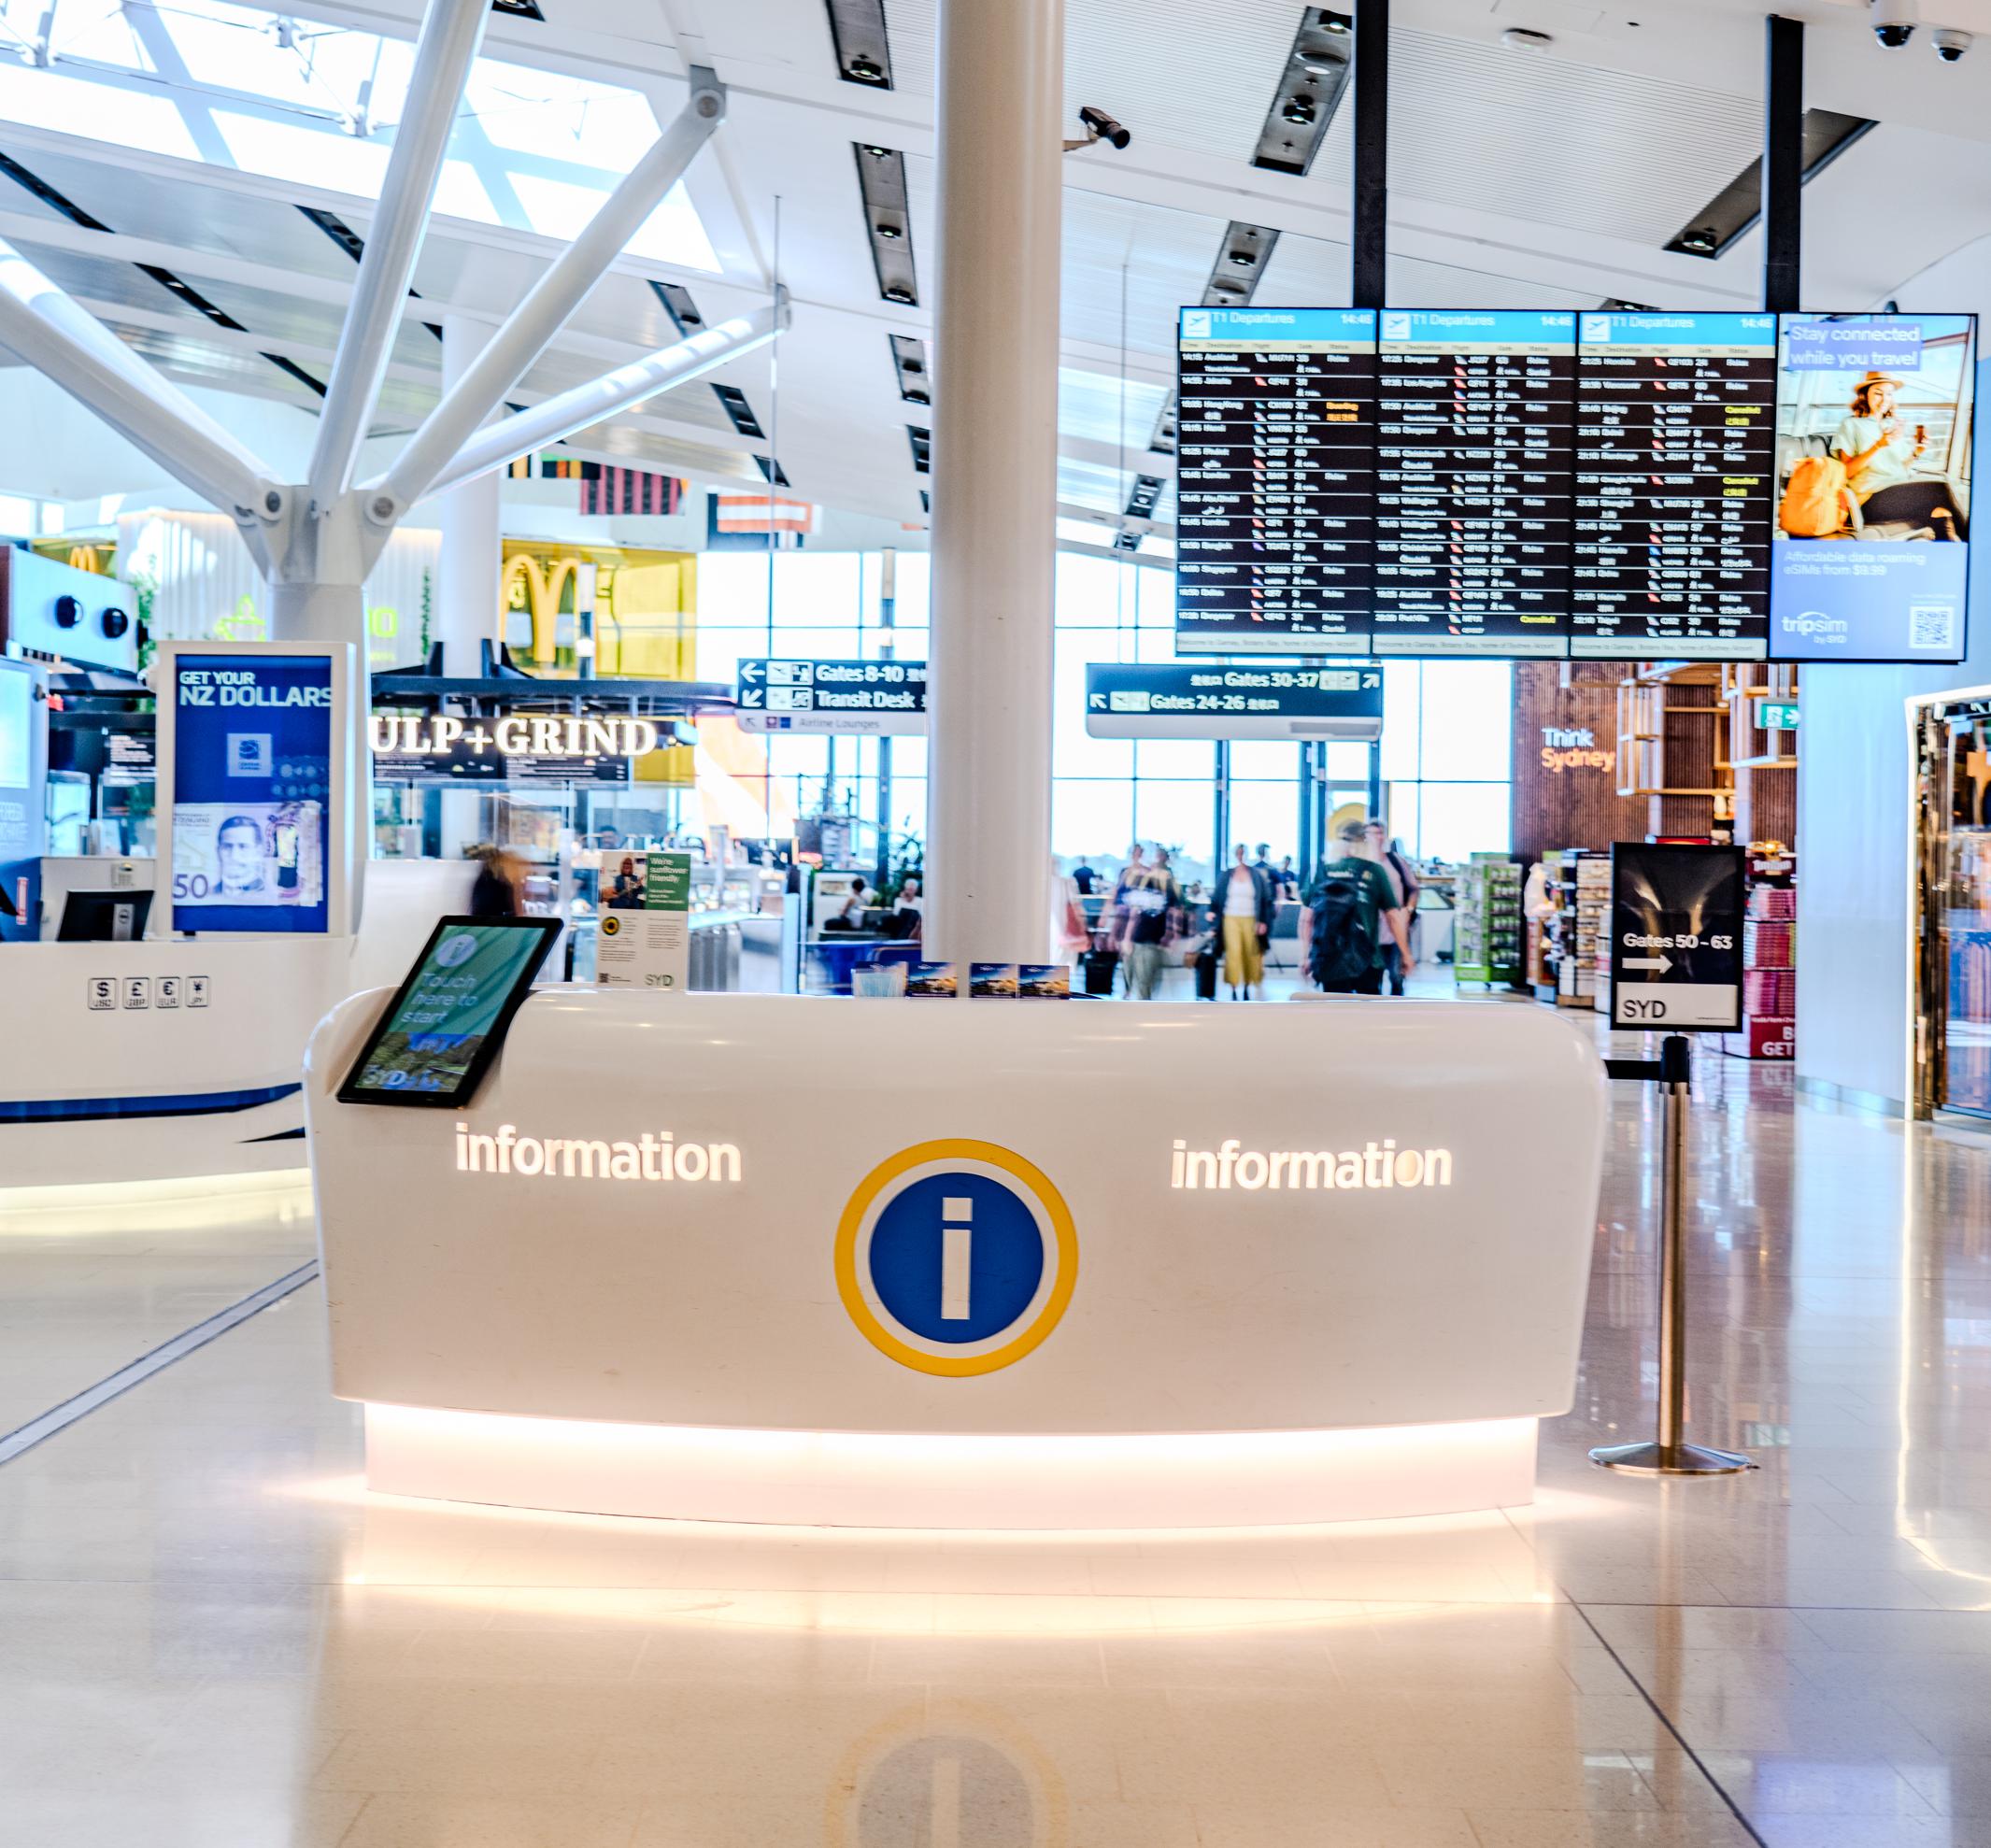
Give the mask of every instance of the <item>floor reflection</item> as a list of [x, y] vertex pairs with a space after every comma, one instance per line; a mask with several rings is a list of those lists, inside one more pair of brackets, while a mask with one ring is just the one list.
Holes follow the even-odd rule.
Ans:
[[[1812, 1106], [1778, 1073], [1713, 1058], [1698, 1071], [1690, 1173], [1691, 1435], [1757, 1457], [1752, 1476], [1690, 1484], [1618, 1480], [1586, 1464], [1590, 1444], [1648, 1434], [1654, 1418], [1656, 1110], [1638, 1087], [1618, 1087], [1577, 1408], [1544, 1430], [1539, 1501], [1505, 1515], [1331, 1528], [1131, 1536], [890, 1535], [652, 1524], [397, 1500], [363, 1493], [356, 1416], [323, 1394], [322, 1296], [306, 1288], [0, 1471], [0, 1846], [761, 1848], [1985, 1848], [1991, 1824], [1991, 1143]], [[234, 1208], [98, 1252], [0, 1222], [8, 1320], [55, 1369], [86, 1367], [113, 1318], [166, 1310], [197, 1262], [288, 1260], [300, 1228], [280, 1201], [249, 1225]]]

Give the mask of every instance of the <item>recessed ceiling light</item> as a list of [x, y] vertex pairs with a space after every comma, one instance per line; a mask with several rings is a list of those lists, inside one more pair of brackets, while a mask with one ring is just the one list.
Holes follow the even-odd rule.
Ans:
[[839, 77], [844, 80], [876, 89], [893, 89], [890, 51], [883, 0], [825, 0]]
[[[1731, 180], [1694, 213], [1686, 227], [1664, 244], [1666, 249], [1704, 258], [1720, 258], [1759, 220], [1762, 163], [1758, 156], [1741, 169]], [[1812, 108], [1804, 112], [1801, 135], [1802, 180], [1808, 183], [1874, 127], [1874, 121], [1832, 110]]]
[[1554, 42], [1552, 36], [1540, 31], [1519, 27], [1510, 27], [1500, 34], [1500, 42], [1511, 49], [1529, 50], [1542, 50], [1550, 48]]
[[1278, 241], [1279, 233], [1273, 229], [1234, 220], [1228, 225], [1202, 300], [1202, 306], [1239, 306], [1249, 301]]
[[1352, 17], [1317, 7], [1306, 7], [1290, 45], [1259, 136], [1251, 163], [1259, 168], [1299, 175], [1307, 173], [1348, 84], [1352, 70]]
[[899, 306], [917, 306], [918, 294], [903, 159], [900, 152], [874, 144], [853, 144], [861, 200], [865, 213], [865, 231], [882, 299]]

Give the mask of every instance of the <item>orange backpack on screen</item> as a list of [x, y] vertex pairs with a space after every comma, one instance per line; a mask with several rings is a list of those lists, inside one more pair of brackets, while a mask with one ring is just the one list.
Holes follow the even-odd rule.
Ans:
[[1849, 482], [1845, 465], [1838, 457], [1806, 456], [1796, 462], [1778, 513], [1781, 530], [1795, 536], [1826, 538], [1840, 531], [1844, 519], [1844, 500]]

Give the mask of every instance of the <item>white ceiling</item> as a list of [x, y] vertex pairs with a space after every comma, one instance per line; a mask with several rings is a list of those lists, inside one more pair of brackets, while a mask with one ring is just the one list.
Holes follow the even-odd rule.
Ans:
[[[896, 88], [884, 92], [838, 79], [824, 0], [543, 0], [547, 23], [494, 20], [485, 55], [643, 92], [668, 121], [690, 63], [713, 64], [730, 87], [729, 118], [686, 183], [723, 273], [625, 259], [515, 396], [527, 403], [675, 337], [649, 279], [682, 280], [709, 321], [765, 300], [776, 252], [797, 310], [785, 340], [718, 375], [744, 391], [800, 493], [847, 509], [910, 522], [922, 519], [906, 429], [945, 414], [944, 355], [933, 410], [901, 402], [887, 335], [930, 332], [929, 311], [881, 301], [860, 210], [854, 141], [904, 150], [922, 296], [934, 276], [932, 98], [935, 0], [886, 0]], [[1716, 263], [1666, 252], [1664, 243], [1757, 151], [1762, 0], [1397, 0], [1392, 61], [1392, 299], [1412, 306], [1581, 306], [1615, 295], [1662, 306], [1749, 306], [1758, 299], [1757, 239], [1746, 235]], [[1174, 309], [1200, 295], [1232, 219], [1280, 231], [1257, 299], [1289, 305], [1345, 301], [1349, 126], [1344, 106], [1306, 178], [1255, 171], [1248, 156], [1301, 11], [1299, 0], [1068, 0], [1067, 103], [1103, 106], [1134, 132], [1128, 151], [1089, 150], [1068, 160], [1062, 313], [1060, 495], [1072, 509], [1116, 512], [1135, 472], [1170, 476], [1173, 463], [1145, 450], [1172, 377]], [[1, 121], [0, 149], [113, 229], [81, 230], [0, 177], [0, 232], [173, 377], [313, 406], [316, 399], [264, 355], [326, 373], [355, 266], [295, 208], [328, 207], [364, 235], [371, 210], [362, 198]], [[1874, 45], [1860, 0], [1795, 0], [1781, 9], [1812, 20], [1807, 101], [1882, 121], [1808, 191], [1807, 298], [1813, 307], [1867, 306], [1946, 253], [1991, 233], [1991, 114], [1981, 107], [1991, 59], [1991, 0], [1923, 0], [1924, 19], [1985, 32], [1975, 58], [1946, 68], [1918, 41], [1899, 54]], [[449, 219], [432, 229], [381, 406], [380, 434], [408, 428], [434, 402], [441, 348], [422, 322], [448, 311], [492, 322], [523, 294], [558, 246], [521, 230]], [[768, 442], [741, 436], [703, 382], [589, 434], [591, 451], [711, 479], [752, 479]], [[296, 0], [306, 17], [406, 37], [420, 0]], [[215, 328], [134, 265], [170, 267], [248, 330]], [[1511, 50], [1499, 35], [1516, 24], [1552, 33], [1546, 51]], [[0, 0], [7, 22], [39, 7]]]

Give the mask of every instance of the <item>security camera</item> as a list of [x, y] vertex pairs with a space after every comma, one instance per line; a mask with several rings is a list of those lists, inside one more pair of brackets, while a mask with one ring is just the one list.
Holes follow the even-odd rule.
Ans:
[[1918, 0], [1869, 0], [1873, 33], [1879, 43], [1885, 49], [1901, 49], [1910, 42], [1918, 21]]
[[1974, 41], [1973, 36], [1970, 32], [1955, 29], [1937, 29], [1932, 36], [1933, 48], [1940, 60], [1948, 64], [1959, 62], [1970, 49]]
[[1104, 110], [1090, 107], [1082, 107], [1078, 112], [1080, 121], [1087, 132], [1083, 137], [1064, 142], [1064, 151], [1069, 152], [1089, 147], [1103, 139], [1116, 149], [1124, 149], [1131, 144], [1131, 133]]

